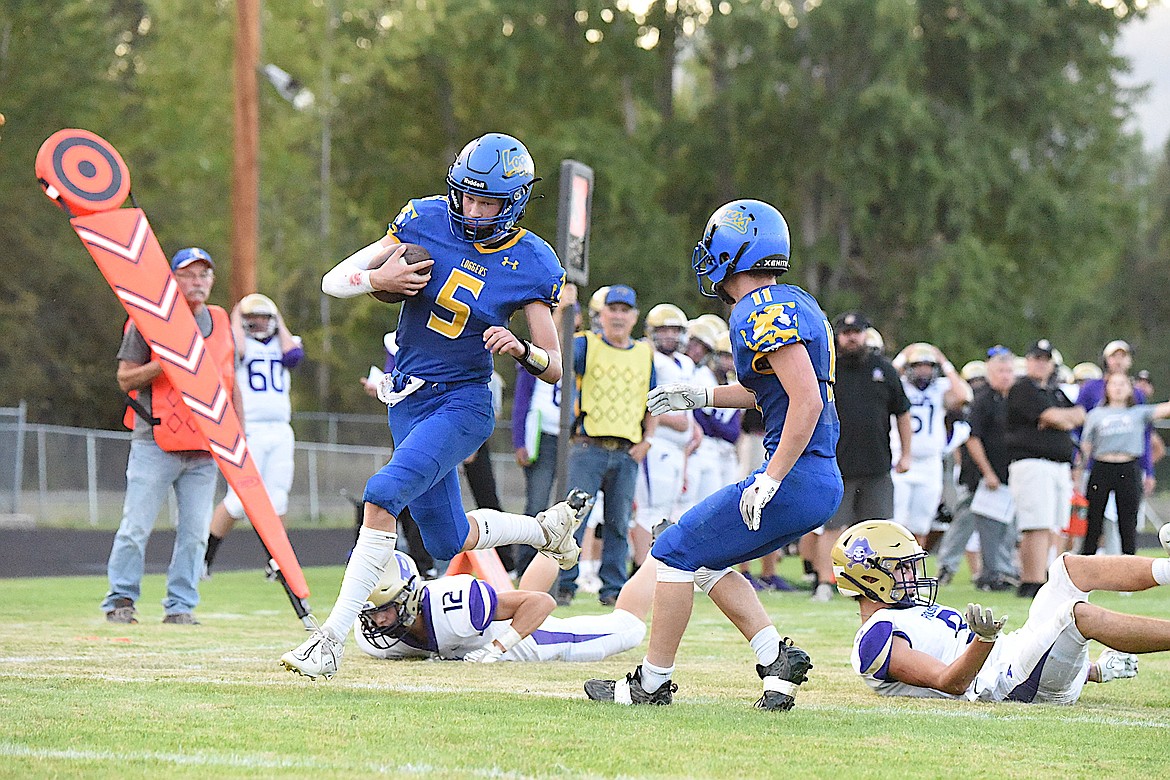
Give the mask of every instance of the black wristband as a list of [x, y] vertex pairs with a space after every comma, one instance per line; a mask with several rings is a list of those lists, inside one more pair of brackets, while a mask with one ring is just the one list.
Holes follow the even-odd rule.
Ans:
[[526, 340], [521, 339], [520, 342], [524, 349], [524, 354], [516, 359], [519, 364], [533, 376], [538, 376], [546, 371], [550, 364], [550, 359], [548, 353], [543, 349]]

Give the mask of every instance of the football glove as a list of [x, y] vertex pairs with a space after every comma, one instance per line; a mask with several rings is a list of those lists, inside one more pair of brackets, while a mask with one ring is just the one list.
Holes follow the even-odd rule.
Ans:
[[648, 394], [647, 407], [653, 417], [672, 411], [683, 411], [712, 406], [711, 390], [707, 388], [683, 383], [672, 383], [653, 388]]
[[765, 472], [760, 472], [754, 475], [753, 482], [746, 487], [741, 495], [739, 506], [742, 518], [750, 531], [759, 531], [764, 508], [780, 488], [781, 482], [771, 477]]
[[476, 663], [493, 663], [499, 661], [504, 652], [494, 641], [464, 656], [463, 660]]
[[966, 621], [970, 630], [974, 633], [978, 641], [987, 642], [995, 642], [999, 637], [1002, 630], [1008, 619], [1006, 615], [1000, 618], [995, 618], [990, 607], [986, 608], [979, 604], [969, 603], [966, 610]]

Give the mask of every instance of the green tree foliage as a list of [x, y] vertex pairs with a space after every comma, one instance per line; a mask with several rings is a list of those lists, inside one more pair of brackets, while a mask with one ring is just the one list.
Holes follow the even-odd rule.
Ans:
[[[1039, 335], [1050, 336], [1069, 357], [1093, 355], [1108, 334], [1146, 342], [1167, 313], [1156, 292], [1167, 268], [1167, 169], [1144, 177], [1136, 142], [1122, 131], [1130, 95], [1118, 87], [1113, 44], [1130, 4], [1056, 0], [368, 0], [269, 3], [262, 5], [262, 62], [280, 65], [315, 93], [314, 105], [298, 111], [261, 79], [260, 289], [277, 300], [293, 328], [305, 337], [310, 362], [294, 386], [296, 408], [366, 412], [373, 408], [355, 380], [380, 359], [382, 333], [393, 328], [398, 310], [365, 298], [330, 302], [331, 326], [322, 326], [319, 276], [343, 256], [377, 239], [408, 198], [442, 193], [447, 165], [464, 142], [488, 130], [515, 133], [530, 147], [542, 179], [524, 224], [553, 240], [559, 160], [573, 157], [596, 169], [590, 287], [623, 281], [638, 288], [644, 309], [667, 299], [693, 315], [723, 307], [698, 295], [689, 265], [690, 252], [710, 211], [735, 197], [759, 197], [780, 206], [793, 229], [793, 281], [811, 290], [831, 314], [856, 305], [868, 310], [893, 344], [932, 340], [959, 360], [999, 341], [1018, 348]], [[197, 243], [216, 257], [220, 280], [212, 299], [226, 306], [230, 271], [233, 47], [237, 7], [229, 0], [59, 0], [53, 3], [0, 0], [0, 109], [9, 119], [0, 136], [0, 258], [0, 318], [5, 324], [0, 404], [29, 399], [34, 419], [113, 426], [120, 410], [112, 366], [123, 315], [64, 219], [37, 191], [31, 164], [39, 143], [59, 127], [85, 127], [105, 136], [124, 152], [136, 189], [166, 252]], [[322, 159], [329, 150], [331, 183], [323, 190]]]

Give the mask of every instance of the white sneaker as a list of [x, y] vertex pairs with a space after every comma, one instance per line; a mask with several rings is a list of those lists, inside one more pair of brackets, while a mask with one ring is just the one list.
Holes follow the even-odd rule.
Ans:
[[1158, 534], [1160, 543], [1166, 552], [1170, 555], [1170, 522], [1161, 527]]
[[1136, 655], [1122, 652], [1111, 649], [1107, 649], [1101, 653], [1096, 663], [1099, 676], [1099, 682], [1104, 683], [1117, 679], [1137, 677], [1138, 671], [1138, 660]]
[[591, 497], [583, 491], [572, 490], [565, 501], [558, 503], [535, 516], [545, 535], [545, 544], [538, 550], [557, 562], [561, 570], [568, 570], [577, 565], [581, 549], [574, 538], [574, 534], [579, 525], [588, 515], [592, 505]]
[[818, 584], [811, 597], [811, 601], [821, 603], [826, 603], [831, 601], [833, 597], [834, 586], [829, 583], [823, 582]]
[[313, 679], [322, 676], [329, 680], [336, 673], [342, 658], [344, 647], [343, 643], [335, 640], [319, 628], [304, 642], [296, 648], [282, 655], [279, 663], [290, 671]]

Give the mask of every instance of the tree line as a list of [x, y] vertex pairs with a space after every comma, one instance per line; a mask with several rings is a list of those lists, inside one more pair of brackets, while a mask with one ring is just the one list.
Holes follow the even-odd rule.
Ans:
[[[1087, 0], [422, 0], [320, 0], [263, 5], [262, 58], [292, 74], [317, 96], [311, 108], [298, 110], [265, 84], [261, 99], [260, 289], [278, 302], [311, 358], [293, 390], [296, 409], [371, 411], [356, 379], [381, 358], [381, 334], [394, 327], [396, 309], [366, 299], [332, 302], [327, 354], [318, 280], [339, 258], [377, 238], [407, 198], [443, 192], [446, 168], [464, 141], [491, 130], [515, 134], [529, 146], [542, 177], [524, 224], [552, 240], [560, 159], [577, 158], [595, 169], [590, 288], [617, 281], [635, 286], [644, 305], [670, 300], [692, 316], [721, 306], [698, 295], [689, 265], [691, 250], [710, 211], [734, 197], [761, 197], [783, 210], [794, 233], [792, 281], [814, 292], [831, 316], [849, 307], [865, 309], [892, 344], [931, 340], [957, 359], [972, 359], [999, 341], [1017, 349], [1046, 335], [1070, 358], [1092, 359], [1110, 337], [1127, 337], [1158, 380], [1170, 348], [1156, 337], [1168, 311], [1158, 292], [1170, 278], [1170, 171], [1124, 129], [1135, 96], [1117, 84], [1126, 64], [1113, 52], [1118, 33], [1146, 4], [1121, 0], [1108, 8]], [[1, 406], [28, 399], [33, 420], [113, 428], [122, 410], [112, 371], [124, 314], [63, 217], [41, 194], [32, 174], [39, 143], [61, 127], [85, 127], [109, 139], [126, 157], [137, 197], [168, 253], [193, 243], [211, 251], [219, 272], [213, 301], [228, 305], [234, 2], [178, 0], [0, 0], [0, 218]], [[329, 128], [331, 218], [322, 226], [320, 167]], [[322, 361], [330, 366], [328, 384], [313, 382]]]

